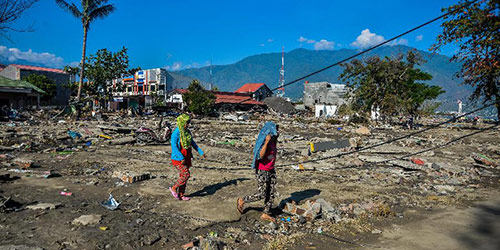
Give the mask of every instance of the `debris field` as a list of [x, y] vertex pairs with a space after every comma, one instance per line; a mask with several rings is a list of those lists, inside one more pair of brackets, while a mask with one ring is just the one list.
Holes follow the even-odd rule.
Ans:
[[[178, 172], [171, 164], [169, 143], [146, 144], [135, 142], [134, 131], [141, 126], [155, 128], [160, 120], [157, 116], [126, 117], [110, 114], [103, 119], [80, 121], [54, 119], [46, 112], [40, 111], [25, 115], [26, 119], [1, 123], [0, 131], [0, 249], [126, 249], [364, 249], [379, 248], [383, 237], [397, 225], [404, 225], [452, 208], [466, 208], [481, 200], [487, 200], [499, 194], [500, 130], [493, 128], [441, 147], [452, 139], [486, 128], [488, 124], [451, 123], [419, 134], [366, 150], [357, 150], [419, 130], [407, 130], [398, 125], [360, 125], [305, 118], [252, 114], [239, 119], [227, 118], [193, 118], [191, 130], [195, 141], [206, 153], [207, 159], [195, 156], [186, 192], [192, 199], [186, 202], [173, 199], [168, 189], [178, 177]], [[253, 147], [261, 124], [272, 119], [280, 126], [277, 165], [278, 184], [273, 213], [277, 222], [260, 221], [263, 202], [248, 203], [242, 216], [236, 210], [236, 198], [256, 192], [255, 172], [250, 167]], [[441, 120], [428, 119], [420, 121], [424, 128]], [[174, 117], [166, 117], [168, 121], [175, 127]], [[430, 148], [435, 148], [419, 154], [403, 157]]]

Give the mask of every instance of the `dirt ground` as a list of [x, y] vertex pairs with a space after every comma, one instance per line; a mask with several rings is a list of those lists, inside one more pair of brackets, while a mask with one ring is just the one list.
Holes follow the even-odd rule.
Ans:
[[[57, 121], [3, 123], [0, 128], [2, 132], [0, 196], [10, 199], [4, 203], [0, 212], [0, 249], [81, 249], [182, 249], [183, 244], [213, 241], [222, 249], [500, 249], [500, 226], [499, 171], [497, 167], [480, 164], [470, 157], [476, 152], [500, 163], [500, 132], [496, 127], [444, 147], [410, 157], [422, 160], [424, 165], [414, 164], [408, 159], [377, 164], [373, 162], [390, 159], [445, 143], [454, 138], [474, 132], [490, 125], [452, 124], [369, 150], [340, 157], [333, 156], [412, 132], [397, 126], [370, 126], [370, 134], [356, 133], [359, 126], [290, 118], [279, 118], [280, 136], [278, 159], [278, 183], [274, 214], [277, 219], [275, 225], [260, 220], [263, 202], [248, 204], [242, 216], [236, 211], [236, 198], [256, 192], [255, 178], [250, 167], [251, 153], [261, 121], [276, 118], [262, 117], [254, 120], [236, 122], [210, 119], [194, 119], [192, 131], [195, 139], [207, 154], [207, 159], [195, 156], [187, 189], [188, 202], [175, 200], [167, 190], [179, 175], [170, 162], [171, 147], [167, 144], [149, 145], [129, 144], [112, 146], [113, 139], [131, 135], [98, 128], [118, 123], [126, 127], [136, 127], [141, 124], [154, 124], [157, 118], [135, 118], [130, 120], [65, 122]], [[294, 201], [298, 204], [323, 198], [336, 210], [336, 217], [328, 220], [324, 214], [310, 221], [299, 221], [297, 216], [280, 211], [286, 202]], [[357, 146], [307, 154], [308, 142], [332, 141], [355, 138]], [[20, 172], [15, 159], [31, 159], [34, 163], [30, 170], [58, 173], [48, 178], [39, 177], [35, 172]], [[124, 182], [115, 176], [124, 171], [150, 174], [152, 178], [132, 183]], [[120, 204], [119, 209], [111, 211], [100, 205], [111, 193]], [[74, 220], [83, 215], [96, 215], [99, 219], [87, 225], [74, 224]], [[84, 138], [74, 139], [64, 137], [67, 128], [80, 132]], [[323, 157], [332, 158], [303, 164], [304, 170], [297, 170], [298, 163]], [[49, 203], [53, 208], [36, 210], [29, 206]], [[112, 140], [99, 137], [100, 133], [112, 136]], [[61, 191], [72, 192], [70, 196], [60, 195]]]

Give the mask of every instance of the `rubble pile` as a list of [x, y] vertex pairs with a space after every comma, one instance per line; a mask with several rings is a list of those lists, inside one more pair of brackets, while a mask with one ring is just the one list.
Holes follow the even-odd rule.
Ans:
[[[259, 220], [261, 203], [250, 204], [243, 216], [236, 212], [236, 198], [255, 192], [254, 170], [250, 168], [253, 147], [263, 120], [278, 120], [270, 114], [252, 115], [229, 113], [217, 118], [194, 118], [191, 127], [194, 139], [208, 156], [204, 159], [195, 154], [186, 193], [193, 199], [187, 203], [173, 199], [167, 189], [179, 176], [170, 159], [170, 142], [140, 143], [136, 140], [136, 131], [141, 126], [157, 130], [161, 118], [156, 116], [128, 117], [110, 113], [97, 118], [81, 121], [66, 120], [60, 117], [53, 119], [54, 114], [45, 111], [23, 114], [23, 119], [1, 123], [0, 131], [0, 213], [9, 213], [0, 220], [4, 241], [1, 245], [23, 245], [42, 246], [47, 249], [60, 248], [88, 248], [111, 249], [148, 247], [152, 249], [232, 249], [281, 244], [283, 239], [298, 239], [302, 236], [337, 234], [352, 239], [352, 232], [359, 234], [382, 234], [381, 227], [413, 215], [408, 211], [424, 216], [426, 211], [441, 209], [486, 197], [499, 187], [500, 132], [495, 130], [420, 154], [403, 157], [445, 143], [454, 138], [469, 133], [471, 129], [448, 126], [366, 150], [358, 150], [410, 133], [403, 128], [393, 125], [359, 126], [355, 124], [333, 124], [310, 117], [290, 118], [280, 116], [277, 169], [278, 183], [273, 222]], [[293, 108], [277, 105], [276, 111], [289, 114]], [[175, 128], [175, 117], [163, 117], [167, 121]], [[61, 235], [61, 239], [54, 240], [53, 235]]]

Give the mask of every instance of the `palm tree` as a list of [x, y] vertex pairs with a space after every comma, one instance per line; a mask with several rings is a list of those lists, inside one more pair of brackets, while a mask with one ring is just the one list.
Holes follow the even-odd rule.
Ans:
[[75, 17], [81, 19], [82, 24], [83, 28], [83, 43], [81, 63], [80, 74], [80, 78], [77, 95], [77, 100], [80, 100], [82, 84], [83, 84], [84, 72], [86, 49], [87, 33], [90, 27], [90, 24], [95, 20], [99, 18], [103, 18], [107, 16], [115, 10], [114, 5], [110, 4], [106, 4], [109, 0], [81, 0], [81, 4], [82, 10], [80, 11], [77, 6], [73, 3], [70, 4], [64, 0], [55, 0], [56, 4], [63, 9], [71, 13]]

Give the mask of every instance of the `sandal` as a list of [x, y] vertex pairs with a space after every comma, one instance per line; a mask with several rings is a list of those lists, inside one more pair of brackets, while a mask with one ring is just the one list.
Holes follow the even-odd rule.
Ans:
[[173, 187], [169, 187], [169, 189], [172, 195], [175, 199], [179, 199], [179, 197], [177, 193], [171, 188]]
[[263, 213], [260, 218], [260, 219], [265, 221], [276, 222], [276, 219], [269, 215], [270, 214], [264, 213]]
[[244, 214], [243, 213], [244, 202], [242, 198], [241, 197], [237, 199], [237, 209], [240, 214]]

